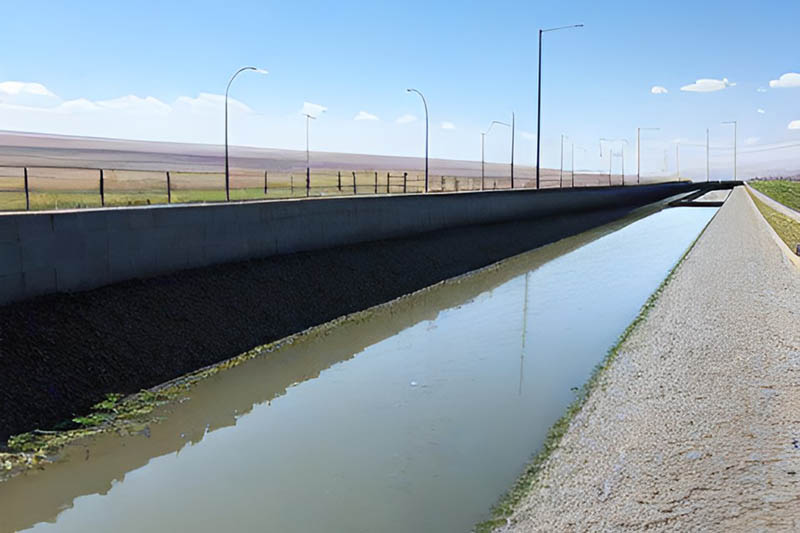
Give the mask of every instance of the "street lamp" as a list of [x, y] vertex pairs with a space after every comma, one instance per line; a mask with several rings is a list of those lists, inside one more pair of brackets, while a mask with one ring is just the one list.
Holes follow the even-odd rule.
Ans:
[[609, 143], [609, 186], [612, 186], [612, 176], [613, 156], [614, 156], [612, 143], [625, 143], [621, 147], [621, 168], [622, 184], [624, 187], [624, 145], [628, 145], [628, 142], [626, 138], [615, 139], [600, 138], [600, 157], [602, 157], [602, 143], [605, 142]]
[[229, 162], [228, 133], [228, 95], [231, 84], [236, 77], [242, 72], [247, 70], [251, 70], [261, 74], [267, 74], [268, 72], [262, 69], [250, 66], [240, 68], [240, 69], [235, 72], [228, 82], [225, 93], [225, 176], [226, 200], [230, 202], [230, 185]]
[[659, 128], [647, 127], [649, 128], [637, 128], [637, 184], [641, 183], [640, 182], [640, 134], [642, 130], [651, 131], [658, 131], [661, 129]]
[[[316, 117], [308, 113], [302, 113], [306, 118], [306, 161], [307, 165], [306, 182], [306, 196], [310, 196], [310, 163], [309, 140], [309, 124], [310, 120], [316, 120]], [[323, 108], [320, 112], [324, 112]]]
[[709, 134], [709, 130], [707, 127], [706, 132], [706, 171], [707, 183], [710, 179], [710, 153]]
[[418, 94], [422, 99], [425, 110], [426, 123], [425, 146], [425, 192], [428, 193], [428, 160], [429, 140], [428, 142], [429, 134], [429, 124], [428, 109], [425, 97], [419, 90], [412, 88], [408, 88], [406, 92], [414, 92]]
[[536, 160], [536, 188], [539, 189], [540, 183], [540, 149], [541, 127], [541, 90], [542, 56], [542, 37], [543, 33], [561, 30], [565, 29], [580, 28], [584, 26], [583, 24], [576, 24], [578, 25], [573, 25], [539, 30], [539, 45], [538, 68], [538, 94], [537, 117], [537, 137]]
[[727, 121], [721, 123], [728, 125], [732, 124], [734, 127], [734, 153], [733, 151], [734, 180], [735, 182], [737, 179], [737, 121]]
[[563, 188], [563, 165], [564, 145], [564, 141], [565, 137], [568, 138], [565, 134], [561, 134], [560, 158], [560, 171], [559, 188]]
[[[484, 152], [485, 136], [491, 131], [492, 127], [496, 124], [506, 126], [512, 128], [512, 125], [501, 121], [494, 120], [490, 124], [486, 132], [481, 132], [481, 190], [484, 190], [485, 172], [485, 163]], [[512, 130], [512, 189], [513, 187], [513, 128]]]
[[[575, 180], [574, 182], [575, 175], [574, 152], [576, 148], [573, 142], [571, 145], [571, 159], [572, 157], [571, 166], [571, 188], [575, 188]], [[577, 148], [585, 153], [588, 151], [584, 148], [579, 146]]]

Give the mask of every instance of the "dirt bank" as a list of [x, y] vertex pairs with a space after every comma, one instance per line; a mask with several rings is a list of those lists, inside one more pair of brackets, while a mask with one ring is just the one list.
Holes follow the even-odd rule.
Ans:
[[796, 413], [800, 400], [800, 313], [800, 274], [775, 245], [763, 221], [742, 188], [737, 188], [690, 252], [643, 321], [631, 333], [554, 450], [502, 531], [620, 531], [624, 530], [717, 531], [799, 530], [800, 526], [800, 422]]
[[123, 283], [83, 293], [54, 295], [0, 308], [0, 442], [9, 436], [36, 428], [45, 429], [85, 412], [108, 393], [132, 393], [337, 317], [376, 305], [451, 277], [479, 268], [501, 259], [623, 217], [631, 210], [627, 208], [438, 232], [413, 238], [378, 242], [181, 272], [146, 280]]

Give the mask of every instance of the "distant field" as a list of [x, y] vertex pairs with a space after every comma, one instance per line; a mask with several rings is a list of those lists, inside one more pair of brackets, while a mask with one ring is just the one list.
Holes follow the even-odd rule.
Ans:
[[800, 181], [773, 180], [767, 181], [751, 181], [750, 184], [753, 188], [763, 193], [777, 201], [793, 209], [800, 211]]
[[[100, 206], [100, 168], [104, 169], [105, 206], [158, 204], [167, 202], [167, 169], [170, 173], [171, 201], [175, 203], [224, 201], [224, 151], [222, 146], [178, 143], [166, 143], [9, 132], [0, 132], [0, 211], [25, 209], [24, 167], [28, 168], [30, 207], [37, 210]], [[321, 152], [311, 152], [312, 170], [310, 196], [416, 193], [424, 190], [424, 159], [417, 157], [386, 156]], [[231, 200], [277, 199], [305, 196], [305, 151], [244, 147], [231, 147]], [[479, 161], [448, 160], [431, 158], [429, 192], [477, 190], [481, 188], [481, 165]], [[485, 162], [485, 189], [510, 189], [510, 167], [508, 163]], [[567, 187], [571, 186], [571, 172], [541, 168], [541, 188]], [[576, 171], [575, 187], [609, 185], [609, 175]], [[515, 188], [535, 187], [535, 168], [518, 164], [515, 168]], [[611, 184], [621, 185], [622, 177], [617, 174], [611, 176]], [[264, 188], [264, 171], [268, 177], [266, 194]], [[628, 176], [625, 183], [633, 185], [634, 177]], [[649, 178], [642, 181], [655, 182], [665, 178]]]

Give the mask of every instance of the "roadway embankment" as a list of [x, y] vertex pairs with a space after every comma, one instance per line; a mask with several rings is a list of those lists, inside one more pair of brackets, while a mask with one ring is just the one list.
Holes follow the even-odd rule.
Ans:
[[503, 531], [610, 531], [633, 530], [708, 531], [797, 531], [800, 527], [800, 338], [800, 270], [784, 256], [743, 187], [736, 188], [644, 316], [616, 351], [615, 357], [598, 377], [588, 398], [530, 484]]

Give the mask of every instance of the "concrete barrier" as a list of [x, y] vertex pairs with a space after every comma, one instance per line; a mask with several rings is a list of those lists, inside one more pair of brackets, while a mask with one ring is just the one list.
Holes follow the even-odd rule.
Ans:
[[376, 196], [269, 201], [221, 204], [155, 206], [0, 214], [0, 305], [48, 293], [86, 290], [121, 281], [152, 276], [183, 269], [412, 235], [447, 228], [492, 223], [623, 206], [642, 205], [695, 189], [699, 186], [684, 182], [626, 187], [611, 187], [556, 190], [521, 190], [419, 195]]

